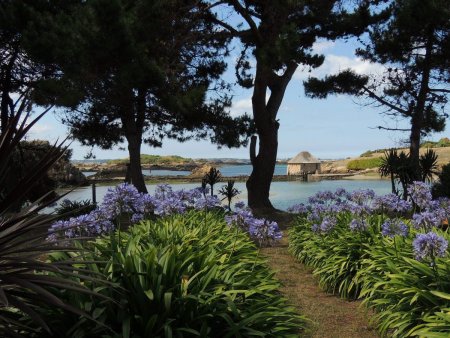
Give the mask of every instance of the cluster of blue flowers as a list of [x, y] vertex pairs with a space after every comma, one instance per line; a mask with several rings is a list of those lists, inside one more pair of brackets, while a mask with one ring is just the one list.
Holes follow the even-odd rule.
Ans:
[[[217, 197], [209, 195], [207, 188], [197, 188], [189, 190], [182, 190], [174, 191], [170, 185], [162, 184], [156, 187], [154, 195], [139, 193], [134, 186], [124, 183], [108, 190], [100, 206], [88, 214], [56, 222], [50, 227], [48, 239], [53, 241], [62, 238], [76, 238], [102, 235], [110, 232], [120, 225], [120, 222], [125, 220], [130, 224], [134, 224], [153, 215], [164, 216], [175, 214], [181, 214], [191, 209], [202, 210], [223, 209], [221, 202]], [[270, 243], [281, 238], [281, 233], [276, 222], [272, 222], [262, 219], [254, 218], [250, 210], [242, 203], [237, 203], [235, 212], [226, 216], [228, 224], [236, 225], [248, 232], [251, 238], [261, 245]]]
[[450, 217], [450, 200], [446, 199], [432, 200], [430, 186], [422, 182], [414, 182], [408, 189], [410, 198], [407, 202], [394, 194], [389, 194], [382, 196], [376, 196], [373, 190], [359, 190], [352, 192], [348, 192], [341, 188], [334, 192], [328, 191], [320, 192], [310, 198], [308, 205], [300, 204], [292, 206], [288, 211], [306, 215], [306, 219], [311, 223], [311, 230], [319, 234], [325, 235], [331, 232], [337, 224], [339, 215], [345, 213], [352, 215], [352, 219], [349, 223], [349, 230], [354, 231], [367, 231], [370, 226], [367, 216], [375, 214], [381, 214], [385, 217], [381, 229], [381, 235], [391, 237], [400, 236], [405, 237], [409, 235], [411, 226], [418, 230], [422, 230], [426, 232], [417, 234], [413, 244], [413, 248], [417, 259], [421, 260], [442, 257], [447, 254], [448, 243], [446, 239], [436, 234], [432, 229], [439, 226]]
[[235, 203], [235, 211], [233, 214], [225, 216], [226, 222], [231, 226], [236, 226], [249, 233], [250, 237], [260, 246], [270, 245], [282, 238], [282, 234], [276, 222], [254, 217], [250, 209], [246, 207], [243, 202]]
[[335, 192], [327, 191], [319, 192], [315, 195], [309, 198], [308, 205], [300, 204], [290, 207], [288, 211], [296, 213], [307, 214], [307, 220], [312, 223], [312, 230], [317, 233], [326, 234], [333, 230], [337, 222], [337, 218], [340, 213], [346, 212], [350, 212], [354, 217], [349, 227], [355, 231], [361, 231], [366, 230], [367, 226], [365, 217], [370, 214], [373, 210], [375, 195], [373, 191], [368, 189], [349, 192], [342, 188]]
[[442, 237], [433, 232], [429, 232], [424, 234], [422, 233], [417, 235], [413, 242], [413, 247], [415, 255], [417, 260], [425, 260], [429, 258], [433, 259], [437, 257], [443, 257], [447, 254], [448, 242]]
[[169, 185], [165, 184], [157, 186], [154, 195], [139, 193], [133, 185], [124, 183], [108, 190], [100, 206], [90, 213], [54, 223], [51, 228], [49, 238], [53, 240], [60, 236], [67, 238], [101, 235], [112, 231], [124, 217], [128, 220], [130, 224], [134, 224], [152, 215], [167, 216], [172, 214], [183, 213], [190, 208], [201, 209], [208, 208], [221, 207], [221, 202], [217, 197], [207, 195], [207, 193], [200, 188], [189, 190], [185, 190], [173, 191]]

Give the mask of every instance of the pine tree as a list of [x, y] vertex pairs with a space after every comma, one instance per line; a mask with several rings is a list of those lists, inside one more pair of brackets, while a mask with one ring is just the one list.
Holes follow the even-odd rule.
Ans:
[[[308, 96], [323, 98], [332, 93], [347, 93], [365, 97], [376, 106], [384, 108], [384, 113], [409, 119], [412, 127], [408, 130], [400, 129], [402, 131], [409, 131], [411, 165], [414, 169], [413, 180], [420, 180], [419, 150], [422, 136], [444, 130], [445, 120], [448, 116], [446, 109], [450, 92], [450, 2], [443, 0], [392, 0], [386, 10], [390, 13], [387, 19], [375, 25], [370, 29], [369, 38], [356, 53], [364, 59], [386, 65], [386, 71], [383, 77], [358, 76], [350, 71], [345, 72], [345, 76], [327, 76], [324, 80], [310, 79], [305, 87]], [[348, 87], [348, 81], [356, 81], [358, 85]], [[378, 127], [381, 129], [400, 130], [395, 128]]]
[[231, 147], [246, 143], [246, 133], [251, 129], [247, 117], [234, 119], [226, 112], [232, 100], [226, 95], [227, 86], [219, 79], [226, 67], [224, 59], [228, 52], [226, 46], [229, 38], [215, 34], [215, 24], [205, 20], [208, 7], [195, 0], [182, 1], [178, 0], [165, 1], [157, 0], [91, 0], [81, 2], [77, 11], [67, 18], [66, 25], [54, 25], [53, 30], [63, 37], [61, 47], [54, 48], [58, 51], [69, 51], [72, 55], [62, 54], [56, 60], [64, 74], [59, 83], [70, 89], [59, 99], [58, 104], [70, 107], [62, 121], [70, 127], [72, 135], [86, 145], [94, 145], [108, 149], [115, 145], [127, 142], [130, 160], [130, 174], [132, 183], [142, 192], [146, 191], [145, 183], [141, 172], [140, 151], [143, 142], [156, 147], [161, 146], [164, 138], [168, 137], [183, 141], [193, 138], [211, 138], [212, 142]]
[[[337, 39], [344, 36], [361, 34], [367, 25], [376, 19], [371, 17], [368, 7], [364, 1], [355, 11], [347, 10], [341, 1], [332, 0], [298, 1], [286, 0], [276, 1], [252, 0], [227, 0], [225, 1], [211, 1], [211, 7], [216, 8], [216, 13], [212, 20], [222, 26], [223, 32], [238, 39], [242, 47], [241, 54], [236, 64], [236, 73], [239, 84], [245, 88], [253, 88], [252, 103], [252, 111], [257, 135], [252, 137], [250, 147], [250, 156], [253, 169], [247, 183], [249, 206], [253, 208], [273, 208], [269, 198], [269, 192], [276, 161], [278, 146], [278, 131], [280, 123], [277, 117], [286, 89], [300, 64], [307, 69], [319, 67], [324, 62], [324, 55], [313, 54], [312, 47], [317, 38]], [[255, 152], [259, 137], [259, 151]], [[253, 68], [252, 58], [256, 60]], [[231, 15], [227, 14], [231, 9]]]

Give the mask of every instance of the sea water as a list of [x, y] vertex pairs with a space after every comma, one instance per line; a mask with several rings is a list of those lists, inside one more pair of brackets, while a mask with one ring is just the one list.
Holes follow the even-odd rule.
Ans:
[[[244, 176], [249, 176], [252, 170], [252, 165], [224, 165], [216, 167], [221, 173], [223, 177]], [[151, 176], [188, 176], [192, 171], [182, 171], [172, 170], [154, 169], [156, 170], [143, 169], [142, 171], [144, 175]], [[287, 175], [287, 164], [277, 164], [275, 167], [274, 175]], [[89, 176], [95, 174], [95, 172], [83, 172], [84, 176]]]

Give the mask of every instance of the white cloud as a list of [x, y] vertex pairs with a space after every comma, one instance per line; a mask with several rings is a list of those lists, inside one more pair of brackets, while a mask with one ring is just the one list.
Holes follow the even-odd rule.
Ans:
[[49, 124], [43, 123], [36, 123], [30, 130], [30, 134], [31, 134], [34, 136], [38, 136], [38, 135], [42, 137], [47, 136], [49, 132], [53, 130], [53, 126]]
[[380, 64], [376, 63], [372, 63], [364, 60], [358, 57], [352, 57], [342, 56], [331, 54], [327, 54], [322, 66], [309, 72], [303, 67], [299, 67], [299, 68], [294, 75], [295, 79], [304, 80], [311, 76], [321, 78], [326, 75], [335, 74], [346, 69], [352, 69], [355, 73], [369, 75], [369, 74], [376, 75], [380, 75], [384, 72], [384, 67]]
[[323, 52], [332, 48], [335, 46], [335, 42], [334, 41], [324, 40], [322, 41], [317, 41], [313, 44], [312, 49], [314, 53], [323, 53]]
[[[230, 109], [230, 114], [233, 118], [234, 117], [240, 116], [246, 113], [250, 115], [252, 114], [252, 99], [253, 98], [250, 97], [242, 99], [236, 101], [232, 103], [232, 105]], [[270, 92], [269, 91], [266, 95], [266, 103], [270, 96]]]

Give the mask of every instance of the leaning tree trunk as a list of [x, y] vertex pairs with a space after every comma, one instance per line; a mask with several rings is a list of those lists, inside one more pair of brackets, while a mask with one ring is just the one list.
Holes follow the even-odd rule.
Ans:
[[253, 168], [252, 172], [246, 184], [248, 191], [248, 204], [253, 209], [272, 209], [273, 207], [269, 198], [270, 188], [274, 172], [276, 162], [278, 143], [278, 126], [273, 126], [263, 133], [263, 132], [258, 133], [259, 137], [259, 151], [256, 157], [256, 136], [253, 137], [250, 145], [251, 161]]
[[[278, 111], [283, 99], [286, 88], [294, 73], [298, 65], [293, 62], [288, 65], [283, 75], [278, 75], [271, 70], [265, 67], [262, 61], [257, 60], [256, 72], [255, 77], [252, 101], [253, 116], [259, 140], [259, 144], [258, 154], [256, 154], [256, 144], [257, 140], [256, 136], [252, 137], [250, 148], [250, 157], [253, 169], [249, 178], [246, 184], [248, 192], [248, 204], [251, 209], [273, 209], [269, 196], [270, 188], [274, 172], [276, 162], [278, 146], [278, 134], [279, 124], [276, 118]], [[270, 89], [270, 96], [266, 104], [266, 94], [268, 89]]]

